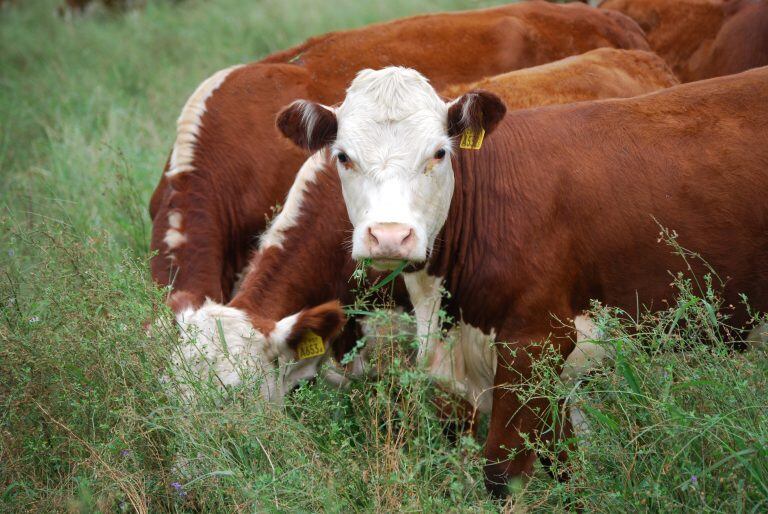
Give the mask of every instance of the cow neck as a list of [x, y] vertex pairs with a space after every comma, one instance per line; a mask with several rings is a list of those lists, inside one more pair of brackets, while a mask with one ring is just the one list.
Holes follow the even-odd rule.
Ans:
[[337, 172], [334, 167], [327, 167], [318, 173], [314, 181], [307, 183], [301, 204], [300, 213], [293, 225], [284, 232], [281, 244], [275, 244], [261, 248], [251, 261], [251, 270], [244, 281], [243, 286], [229, 305], [245, 311], [257, 325], [260, 319], [266, 324], [334, 299], [349, 303], [351, 294], [349, 280], [355, 267], [347, 249], [352, 231], [344, 204]]
[[[483, 146], [482, 151], [461, 150], [453, 158], [455, 181], [454, 193], [446, 222], [438, 237], [427, 268], [429, 274], [443, 278], [445, 287], [451, 295], [449, 310], [454, 316], [460, 316], [467, 322], [486, 331], [496, 327], [495, 312], [502, 312], [502, 308], [488, 307], [489, 297], [496, 298], [504, 288], [506, 300], [514, 302], [508, 291], [515, 291], [515, 284], [520, 284], [532, 278], [520, 276], [526, 256], [524, 242], [531, 230], [544, 225], [547, 212], [546, 202], [542, 202], [549, 178], [536, 175], [534, 159], [522, 160], [525, 137], [524, 131], [517, 128], [513, 131], [510, 123], [505, 120]], [[501, 276], [514, 282], [510, 284], [497, 282]]]

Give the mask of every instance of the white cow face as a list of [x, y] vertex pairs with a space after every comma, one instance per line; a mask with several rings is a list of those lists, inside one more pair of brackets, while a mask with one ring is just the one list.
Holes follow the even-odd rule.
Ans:
[[372, 258], [378, 268], [391, 268], [403, 260], [418, 262], [426, 260], [447, 217], [454, 188], [454, 175], [451, 159], [459, 136], [466, 130], [485, 130], [487, 135], [498, 123], [506, 112], [503, 103], [491, 93], [476, 90], [448, 103], [442, 100], [424, 77], [413, 69], [392, 67], [379, 70], [362, 70], [349, 87], [345, 101], [336, 109], [305, 101], [297, 101], [285, 109], [278, 118], [278, 127], [299, 146], [315, 151], [329, 144], [337, 164], [350, 220], [354, 226], [352, 254], [355, 259]]
[[[274, 404], [281, 404], [285, 396], [302, 380], [315, 377], [328, 352], [328, 343], [341, 329], [344, 323], [344, 315], [339, 302], [331, 302], [296, 313], [279, 321], [266, 333], [253, 325], [248, 315], [242, 310], [209, 301], [197, 311], [191, 308], [176, 315], [181, 330], [183, 343], [172, 364], [182, 378], [195, 382], [207, 377], [224, 386], [234, 386], [240, 384], [245, 376], [254, 376], [260, 381], [260, 392], [264, 400]], [[193, 388], [183, 385], [184, 391], [188, 397]]]

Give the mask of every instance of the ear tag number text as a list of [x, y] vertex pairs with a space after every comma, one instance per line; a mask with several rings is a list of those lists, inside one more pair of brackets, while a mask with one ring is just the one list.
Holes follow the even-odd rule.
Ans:
[[311, 330], [307, 330], [303, 335], [297, 347], [297, 354], [298, 360], [301, 360], [322, 355], [325, 353], [326, 349], [322, 338]]
[[466, 129], [462, 134], [460, 142], [460, 148], [463, 149], [479, 150], [482, 145], [485, 133], [485, 130], [481, 128], [478, 132], [470, 129]]

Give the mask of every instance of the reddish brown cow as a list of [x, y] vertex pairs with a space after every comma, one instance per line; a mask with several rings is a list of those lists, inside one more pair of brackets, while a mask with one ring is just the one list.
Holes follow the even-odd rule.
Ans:
[[[322, 110], [313, 123], [326, 139], [312, 139], [313, 149], [329, 146], [336, 162], [353, 231], [352, 256], [373, 258], [384, 266], [392, 259], [415, 260], [426, 254], [423, 264], [430, 275], [442, 278], [451, 295], [450, 309], [461, 321], [505, 342], [495, 346], [499, 364], [493, 381], [493, 404], [486, 450], [486, 484], [492, 493], [502, 495], [508, 478], [531, 472], [534, 455], [524, 440], [539, 437], [548, 402], [535, 397], [522, 405], [519, 392], [531, 378], [534, 364], [550, 349], [566, 357], [574, 347], [572, 330], [552, 320], [571, 319], [588, 307], [592, 299], [633, 312], [640, 304], [651, 309], [674, 297], [668, 271], [703, 275], [710, 264], [724, 279], [723, 301], [734, 306], [729, 322], [741, 328], [751, 319], [739, 296], [742, 292], [759, 312], [768, 308], [768, 103], [757, 100], [768, 95], [768, 67], [677, 87], [631, 99], [607, 100], [505, 113], [503, 102], [489, 92], [473, 91], [446, 105], [418, 72], [400, 68], [361, 72], [349, 88], [344, 102], [338, 108]], [[660, 226], [675, 230], [679, 244], [700, 254], [704, 261], [685, 262], [658, 239]], [[456, 138], [475, 140], [482, 129], [486, 136], [481, 151], [454, 149]], [[392, 203], [403, 206], [396, 219], [386, 217]], [[415, 195], [432, 201], [412, 201]], [[435, 225], [441, 230], [429, 239]], [[373, 142], [381, 152], [369, 151]], [[289, 132], [301, 132], [301, 123]]]
[[605, 0], [599, 7], [620, 11], [637, 21], [647, 34], [651, 47], [668, 62], [679, 78], [685, 82], [736, 73], [768, 64], [768, 1], [764, 0]]
[[298, 98], [307, 98], [330, 105], [342, 99], [344, 89], [358, 69], [399, 63], [421, 70], [438, 88], [515, 69], [541, 64], [599, 47], [648, 49], [643, 33], [635, 23], [621, 14], [574, 5], [560, 6], [537, 1], [475, 11], [419, 16], [313, 38], [299, 46], [270, 56], [259, 63], [225, 69], [207, 79], [189, 99], [179, 119], [177, 139], [166, 168], [149, 204], [153, 224], [152, 249], [159, 253], [152, 261], [152, 276], [157, 283], [174, 287], [169, 303], [176, 312], [188, 305], [199, 306], [207, 297], [219, 302], [229, 299], [236, 279], [274, 206], [284, 198], [298, 168], [308, 155], [283, 139], [273, 125], [277, 110]]
[[443, 96], [454, 98], [472, 89], [482, 89], [492, 92], [502, 98], [509, 110], [606, 98], [631, 97], [673, 86], [679, 83], [663, 59], [653, 53], [639, 50], [620, 50], [609, 48], [602, 48], [547, 64], [515, 71], [485, 79], [474, 83], [450, 86], [442, 91]]

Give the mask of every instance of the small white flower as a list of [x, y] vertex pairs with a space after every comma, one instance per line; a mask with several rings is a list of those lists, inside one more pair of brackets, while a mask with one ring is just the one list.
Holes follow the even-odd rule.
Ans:
[[40, 322], [40, 318], [37, 316], [35, 316], [29, 319], [29, 323], [32, 324]]

